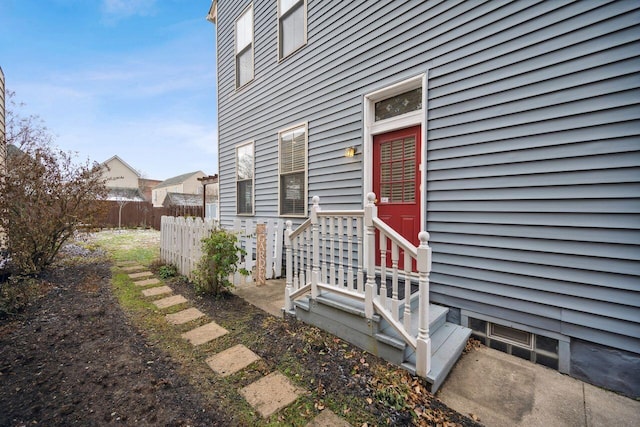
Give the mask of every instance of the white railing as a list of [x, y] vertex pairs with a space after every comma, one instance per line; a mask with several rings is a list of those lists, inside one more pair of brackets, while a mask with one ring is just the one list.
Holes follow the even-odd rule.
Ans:
[[[314, 299], [323, 292], [334, 292], [363, 302], [366, 318], [371, 319], [375, 312], [385, 319], [416, 352], [416, 373], [424, 378], [430, 369], [429, 304], [429, 275], [431, 268], [431, 250], [428, 244], [429, 234], [424, 231], [419, 233], [420, 246], [416, 247], [377, 217], [376, 196], [369, 192], [364, 210], [344, 211], [322, 211], [318, 196], [314, 197], [310, 217], [294, 231], [291, 221], [287, 221], [287, 229], [285, 233], [286, 268], [285, 310], [291, 311], [295, 299], [309, 292]], [[418, 297], [419, 312], [417, 331], [411, 328], [411, 301]], [[378, 245], [380, 265], [376, 267], [376, 230], [378, 234]], [[398, 279], [404, 280], [404, 294], [400, 296]], [[376, 271], [381, 278], [379, 290], [376, 281]], [[387, 267], [387, 253], [390, 253], [391, 267]], [[412, 292], [412, 282], [417, 283], [417, 290]], [[387, 278], [391, 283], [390, 296], [387, 287]], [[398, 266], [402, 255], [402, 269]]]
[[[191, 278], [202, 255], [202, 239], [218, 226], [218, 221], [213, 219], [190, 218], [163, 216], [161, 220], [161, 261], [175, 265], [179, 273]], [[267, 245], [266, 262], [267, 267], [265, 275], [267, 279], [282, 277], [282, 250], [284, 226], [282, 220], [266, 220], [266, 241]], [[241, 258], [240, 266], [251, 272], [255, 266], [256, 244], [256, 222], [250, 219], [243, 222], [239, 220], [235, 222], [231, 230], [238, 235], [239, 245], [246, 251], [246, 255]], [[233, 279], [235, 284], [253, 280], [251, 276], [244, 276], [237, 274]]]

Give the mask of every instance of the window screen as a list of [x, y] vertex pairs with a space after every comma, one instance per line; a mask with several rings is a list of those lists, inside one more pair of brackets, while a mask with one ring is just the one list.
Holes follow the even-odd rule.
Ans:
[[253, 66], [253, 9], [249, 6], [236, 21], [235, 31], [236, 37], [236, 49], [235, 53], [236, 61], [236, 87], [240, 87], [252, 80], [254, 75]]
[[279, 5], [279, 57], [283, 58], [290, 54], [301, 46], [306, 43], [305, 15], [306, 9], [306, 0], [280, 0]]
[[280, 156], [279, 160], [280, 180], [280, 192], [279, 196], [280, 202], [280, 215], [297, 215], [302, 216], [306, 215], [307, 202], [306, 181], [306, 126], [301, 126], [287, 131], [281, 132], [279, 136], [279, 148]]
[[254, 147], [253, 142], [237, 147], [236, 152], [236, 178], [237, 188], [236, 201], [238, 214], [253, 214], [253, 198], [254, 155]]

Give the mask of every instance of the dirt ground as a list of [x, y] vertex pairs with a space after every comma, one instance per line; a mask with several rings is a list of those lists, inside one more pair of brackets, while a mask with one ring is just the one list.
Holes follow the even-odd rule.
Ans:
[[[179, 364], [134, 326], [113, 295], [110, 284], [110, 264], [98, 255], [94, 261], [57, 266], [44, 276], [43, 295], [17, 317], [0, 319], [0, 426], [53, 425], [131, 425], [194, 426], [237, 425], [234, 415], [207, 398], [180, 369]], [[281, 368], [283, 358], [298, 358], [306, 373], [313, 377], [312, 386], [319, 396], [344, 396], [362, 401], [381, 424], [406, 425], [416, 422], [417, 413], [422, 425], [476, 425], [473, 421], [453, 411], [424, 391], [423, 383], [407, 375], [401, 376], [403, 384], [392, 384], [376, 372], [384, 362], [324, 333], [294, 320], [278, 320], [232, 295], [217, 300], [197, 296], [184, 280], [176, 279], [170, 283], [176, 293], [181, 293], [211, 318], [230, 326], [236, 319], [250, 322], [249, 330], [258, 331], [250, 346], [273, 369]], [[410, 392], [402, 404], [392, 401], [398, 395], [389, 391]]]
[[121, 425], [229, 425], [224, 413], [210, 403], [202, 401], [193, 386], [177, 373], [178, 367], [163, 351], [147, 343], [143, 334], [132, 326], [111, 292], [110, 283], [110, 265], [97, 259], [96, 262], [51, 270], [44, 278], [47, 293], [29, 306], [18, 318], [0, 320], [0, 426], [45, 425], [80, 425], [84, 426]]

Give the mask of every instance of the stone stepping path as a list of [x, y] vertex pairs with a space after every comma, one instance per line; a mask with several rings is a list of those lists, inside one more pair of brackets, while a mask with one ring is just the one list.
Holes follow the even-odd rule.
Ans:
[[241, 389], [240, 393], [247, 401], [262, 417], [266, 418], [297, 400], [303, 393], [303, 392], [296, 387], [282, 374], [278, 372], [274, 372]]
[[196, 308], [189, 308], [182, 311], [175, 313], [171, 314], [167, 314], [166, 317], [167, 321], [175, 325], [180, 325], [195, 320], [204, 316], [204, 314]]
[[134, 282], [136, 286], [143, 287], [141, 286], [146, 286], [160, 284], [162, 283], [159, 279], [155, 278], [148, 278], [150, 279], [139, 280]]
[[183, 334], [182, 335], [183, 338], [188, 340], [192, 345], [196, 346], [204, 344], [222, 336], [228, 333], [228, 331], [213, 321]]
[[345, 420], [337, 415], [332, 411], [328, 409], [324, 409], [310, 422], [305, 427], [351, 427], [351, 425]]
[[132, 273], [128, 274], [128, 277], [132, 279], [146, 278], [150, 276], [153, 276], [153, 273], [149, 271], [142, 271], [144, 272]]
[[171, 293], [174, 291], [168, 286], [157, 286], [159, 287], [155, 287], [143, 290], [142, 293], [145, 297], [156, 296]]
[[134, 272], [138, 270], [142, 270], [146, 268], [145, 267], [141, 265], [130, 265], [132, 266], [127, 266], [121, 267], [121, 271], [122, 270], [126, 272]]
[[153, 301], [153, 303], [157, 308], [162, 309], [174, 306], [183, 303], [187, 302], [187, 299], [181, 295], [172, 296]]
[[[276, 371], [239, 390], [240, 393], [245, 399], [263, 418], [267, 418], [281, 409], [289, 405], [307, 392], [298, 388], [284, 375]], [[216, 374], [225, 377], [238, 372], [255, 362], [262, 359], [243, 344], [239, 344], [207, 358], [206, 363]], [[115, 264], [125, 272], [129, 272], [128, 277], [133, 280], [137, 287], [151, 286], [141, 291], [144, 297], [150, 297], [164, 295], [174, 292], [169, 286], [152, 286], [163, 284], [149, 271], [136, 271], [146, 268], [133, 261], [124, 261]], [[199, 346], [214, 340], [228, 333], [227, 329], [212, 321], [204, 325], [195, 328], [180, 335], [194, 346]], [[176, 325], [181, 325], [206, 316], [198, 308], [190, 307], [178, 312], [165, 315], [167, 322]], [[350, 426], [347, 422], [328, 409], [324, 410], [306, 426], [310, 427], [330, 426], [345, 427]], [[173, 295], [153, 301], [154, 305], [159, 309], [163, 309], [189, 302], [183, 295]]]
[[116, 261], [116, 266], [123, 268], [121, 267], [123, 267], [135, 265], [139, 265], [137, 261], [118, 261], [117, 263]]
[[239, 344], [208, 358], [206, 362], [213, 371], [222, 376], [225, 377], [235, 373], [247, 367], [252, 363], [261, 359], [260, 357], [248, 348], [241, 344]]

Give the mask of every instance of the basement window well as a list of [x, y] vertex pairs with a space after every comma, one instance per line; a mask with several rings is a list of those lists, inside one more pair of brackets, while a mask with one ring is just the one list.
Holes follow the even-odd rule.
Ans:
[[559, 368], [559, 340], [531, 332], [472, 317], [468, 317], [468, 327], [472, 329], [472, 336], [477, 339], [485, 345], [489, 347], [535, 363], [543, 365], [556, 370]]

